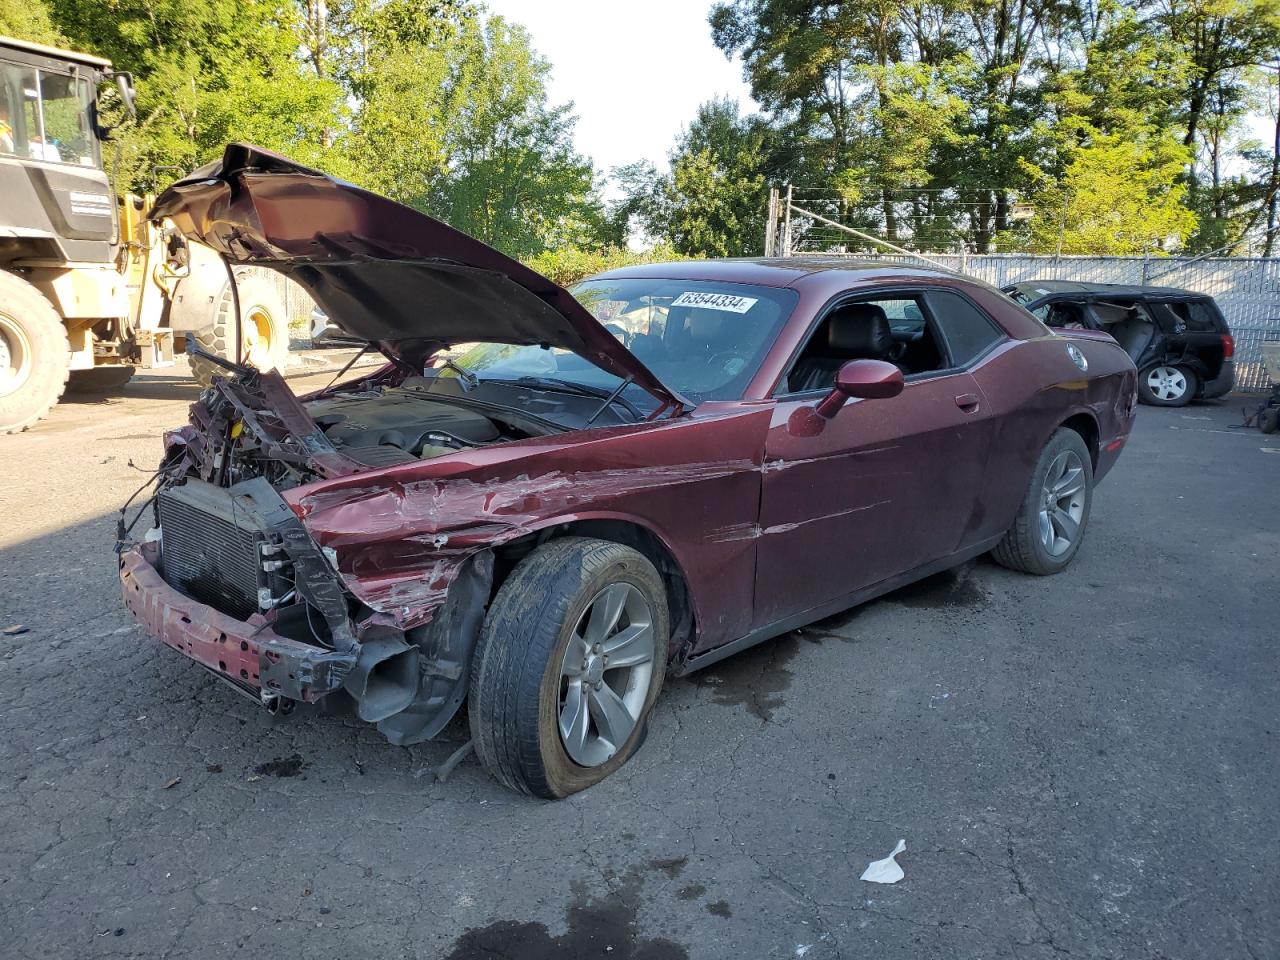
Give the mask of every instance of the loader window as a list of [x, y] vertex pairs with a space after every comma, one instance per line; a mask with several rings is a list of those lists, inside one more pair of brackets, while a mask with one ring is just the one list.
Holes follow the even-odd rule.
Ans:
[[93, 93], [88, 82], [69, 75], [43, 72], [12, 64], [0, 64], [0, 153], [24, 158], [96, 166], [92, 126]]
[[93, 166], [95, 162], [90, 124], [93, 101], [89, 83], [71, 76], [41, 72], [40, 77], [44, 129], [45, 159], [88, 166]]
[[37, 78], [35, 70], [10, 64], [0, 64], [0, 153], [23, 157], [28, 157], [28, 128], [34, 124], [38, 133], [38, 120], [39, 114], [36, 99]]

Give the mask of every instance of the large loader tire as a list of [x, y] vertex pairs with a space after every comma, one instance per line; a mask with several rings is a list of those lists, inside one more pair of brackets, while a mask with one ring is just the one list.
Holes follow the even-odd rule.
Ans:
[[16, 433], [25, 430], [44, 417], [61, 396], [66, 386], [70, 357], [69, 343], [62, 320], [50, 302], [32, 285], [12, 274], [0, 272], [0, 433]]
[[[242, 352], [246, 361], [260, 370], [284, 370], [289, 353], [289, 325], [283, 301], [273, 285], [256, 276], [240, 279], [238, 286], [242, 323]], [[236, 329], [234, 303], [229, 283], [223, 289], [215, 306], [215, 315], [211, 325], [191, 334], [200, 348], [217, 356], [234, 360], [236, 349]], [[200, 357], [192, 357], [191, 362], [192, 375], [203, 385], [208, 385], [214, 375], [225, 375], [227, 371]]]

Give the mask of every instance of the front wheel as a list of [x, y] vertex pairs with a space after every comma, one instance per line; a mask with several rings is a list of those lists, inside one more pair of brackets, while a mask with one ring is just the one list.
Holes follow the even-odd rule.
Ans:
[[1156, 406], [1179, 407], [1187, 405], [1195, 396], [1198, 389], [1198, 379], [1195, 373], [1187, 367], [1164, 364], [1149, 368], [1140, 374], [1138, 380], [1138, 389], [1139, 399], [1148, 404]]
[[501, 784], [545, 798], [560, 798], [598, 783], [623, 765], [637, 749], [665, 675], [670, 619], [662, 579], [648, 558], [628, 546], [594, 539], [566, 538], [550, 541], [523, 559], [500, 588], [488, 612], [472, 664], [469, 713], [472, 734], [481, 763]]
[[0, 433], [16, 433], [27, 429], [47, 414], [63, 393], [68, 377], [70, 354], [68, 340], [63, 321], [50, 302], [40, 291], [20, 277], [0, 271]]
[[1080, 547], [1090, 510], [1093, 486], [1092, 462], [1088, 448], [1080, 434], [1068, 428], [1059, 428], [1043, 449], [1034, 469], [1028, 488], [1013, 524], [991, 555], [1002, 566], [1030, 574], [1047, 575], [1059, 572], [1069, 564]]

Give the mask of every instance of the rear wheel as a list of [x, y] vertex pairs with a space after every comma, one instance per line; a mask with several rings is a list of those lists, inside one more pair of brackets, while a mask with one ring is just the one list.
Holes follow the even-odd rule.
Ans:
[[69, 344], [62, 320], [52, 305], [35, 287], [18, 277], [0, 271], [0, 433], [15, 433], [25, 430], [46, 415], [61, 396], [66, 386], [70, 356]]
[[1089, 450], [1080, 434], [1067, 428], [1060, 428], [1042, 450], [1014, 523], [991, 554], [1000, 565], [1037, 576], [1058, 573], [1069, 564], [1080, 547], [1090, 511], [1093, 485], [1092, 465]]
[[[257, 277], [248, 277], [238, 282], [241, 319], [240, 353], [244, 360], [261, 371], [285, 369], [289, 354], [289, 326], [284, 304], [273, 285]], [[222, 358], [236, 360], [236, 323], [234, 302], [229, 283], [220, 294], [212, 325], [191, 334], [201, 349]], [[192, 373], [201, 384], [208, 385], [214, 376], [226, 374], [224, 369], [200, 357], [193, 357], [191, 363]]]
[[1198, 389], [1198, 379], [1193, 370], [1183, 366], [1163, 364], [1151, 367], [1141, 373], [1138, 379], [1138, 393], [1141, 400], [1149, 405], [1175, 407], [1186, 406], [1195, 396]]
[[469, 717], [477, 752], [488, 772], [512, 789], [548, 798], [563, 797], [596, 784], [622, 766], [637, 749], [665, 673], [669, 624], [665, 591], [659, 573], [642, 554], [622, 544], [582, 538], [552, 540], [524, 559], [501, 587], [490, 608], [475, 654], [471, 675]]

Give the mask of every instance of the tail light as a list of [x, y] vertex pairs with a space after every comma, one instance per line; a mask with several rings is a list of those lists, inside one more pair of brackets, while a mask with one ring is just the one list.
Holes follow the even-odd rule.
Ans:
[[1231, 334], [1224, 333], [1219, 336], [1222, 342], [1224, 360], [1232, 359], [1234, 354], [1234, 340]]

